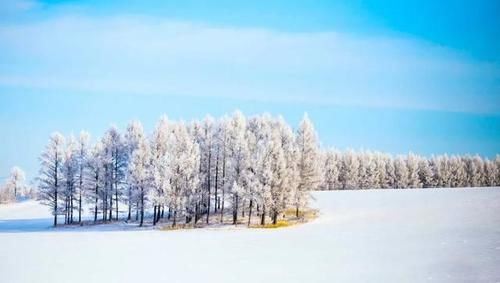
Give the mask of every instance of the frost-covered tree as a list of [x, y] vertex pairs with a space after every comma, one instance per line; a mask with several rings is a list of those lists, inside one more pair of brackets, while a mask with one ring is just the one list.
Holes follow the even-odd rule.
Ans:
[[139, 206], [140, 216], [140, 226], [142, 226], [144, 221], [144, 217], [145, 209], [147, 204], [147, 200], [148, 192], [151, 187], [151, 172], [150, 164], [151, 156], [150, 147], [144, 136], [143, 138], [138, 140], [137, 149], [133, 153], [129, 166], [129, 173], [131, 184], [134, 188], [137, 188], [137, 197]]
[[423, 188], [430, 188], [435, 187], [434, 179], [434, 175], [428, 160], [424, 158], [421, 158], [418, 163], [418, 174], [421, 185], [422, 184]]
[[342, 189], [354, 189], [358, 186], [359, 166], [359, 161], [356, 155], [353, 150], [349, 150], [343, 154], [341, 162], [341, 169], [339, 173], [339, 181], [341, 185]]
[[467, 177], [467, 185], [471, 187], [478, 187], [482, 185], [483, 181], [483, 163], [481, 158], [477, 155], [473, 156], [466, 156], [462, 159], [465, 165], [465, 170]]
[[451, 172], [450, 181], [450, 186], [453, 187], [465, 187], [467, 183], [467, 177], [464, 163], [462, 162], [461, 158], [460, 158], [456, 156], [452, 156], [449, 160], [450, 172]]
[[[200, 166], [199, 171], [200, 183], [202, 198], [201, 196], [202, 201], [198, 205], [197, 210], [197, 214], [195, 217], [195, 223], [198, 219], [198, 214], [203, 212], [206, 213], [206, 223], [209, 223], [209, 221], [213, 188], [218, 187], [214, 184], [214, 173], [217, 169], [215, 165], [218, 157], [217, 154], [215, 138], [215, 121], [211, 116], [207, 116], [202, 123], [195, 121], [192, 126], [193, 136], [200, 149]], [[216, 171], [215, 175], [217, 175]]]
[[248, 174], [250, 181], [245, 192], [245, 197], [250, 201], [248, 225], [250, 225], [253, 207], [255, 202], [256, 208], [261, 217], [261, 225], [265, 224], [265, 217], [268, 212], [271, 200], [270, 187], [270, 180], [272, 176], [272, 172], [270, 154], [270, 146], [272, 135], [272, 117], [268, 114], [254, 117], [250, 119], [248, 123], [246, 139], [248, 145], [248, 149], [250, 153], [249, 162], [252, 166], [249, 167]]
[[410, 152], [407, 156], [406, 161], [407, 168], [408, 174], [408, 187], [411, 188], [421, 188], [422, 184], [420, 180], [419, 171], [419, 161], [420, 157]]
[[13, 202], [14, 200], [14, 194], [8, 182], [5, 183], [0, 185], [0, 203], [6, 203]]
[[385, 155], [379, 152], [375, 152], [374, 161], [378, 179], [374, 187], [375, 188], [388, 188], [387, 179], [386, 163], [389, 158]]
[[303, 118], [299, 125], [296, 138], [298, 153], [297, 162], [297, 166], [299, 178], [299, 182], [297, 188], [294, 193], [294, 204], [296, 208], [296, 216], [299, 217], [299, 209], [307, 205], [308, 197], [308, 190], [315, 190], [319, 184], [320, 178], [318, 148], [318, 143], [317, 136], [312, 123], [305, 113]]
[[[89, 203], [93, 204], [94, 222], [97, 222], [98, 213], [99, 209], [99, 201], [101, 198], [101, 208], [105, 207], [104, 206], [103, 192], [104, 186], [104, 166], [102, 157], [103, 151], [103, 146], [101, 142], [97, 142], [92, 148], [92, 149], [87, 157], [86, 165], [88, 172], [85, 179], [86, 197]], [[103, 211], [103, 215], [105, 214]]]
[[339, 153], [335, 150], [328, 150], [321, 153], [322, 158], [322, 162], [321, 163], [323, 167], [323, 174], [322, 181], [323, 183], [322, 188], [326, 190], [331, 190], [338, 189], [339, 183], [339, 172], [340, 174], [339, 165]]
[[40, 169], [38, 178], [37, 178], [39, 186], [39, 198], [42, 203], [49, 206], [54, 216], [53, 226], [57, 226], [57, 216], [60, 212], [60, 207], [58, 206], [61, 189], [63, 181], [63, 176], [62, 172], [65, 140], [61, 134], [56, 132], [51, 135], [49, 142], [45, 150], [40, 157]]
[[64, 181], [64, 200], [65, 224], [73, 223], [74, 199], [75, 199], [77, 179], [78, 168], [77, 151], [77, 143], [76, 139], [71, 135], [66, 141], [62, 170]]
[[362, 152], [357, 156], [359, 161], [358, 160], [359, 165], [358, 170], [358, 183], [357, 187], [360, 189], [370, 189], [378, 186], [378, 175], [377, 168], [375, 163], [374, 158], [372, 153], [368, 151], [369, 152]]
[[495, 184], [496, 186], [500, 186], [500, 155], [496, 155], [495, 159], [495, 163], [497, 174]]
[[23, 194], [24, 188], [25, 174], [23, 170], [17, 166], [15, 166], [11, 169], [9, 179], [9, 183], [12, 187], [14, 192], [14, 199], [17, 199], [19, 193]]
[[170, 132], [168, 119], [166, 116], [162, 116], [158, 122], [151, 138], [151, 159], [152, 185], [153, 189], [151, 191], [152, 194], [151, 199], [154, 209], [153, 218], [153, 225], [155, 225], [162, 215], [160, 208], [163, 212], [164, 207], [166, 204], [166, 196], [169, 184], [170, 184], [170, 173], [168, 165], [168, 144]]
[[394, 161], [392, 157], [388, 156], [386, 160], [385, 161], [385, 169], [386, 175], [385, 184], [386, 182], [388, 188], [396, 188], [397, 181], [396, 177], [397, 179], [394, 163]]
[[4, 184], [0, 185], [0, 203], [6, 203], [16, 201], [19, 196], [25, 197], [29, 197], [30, 195], [27, 187], [24, 183], [25, 179], [25, 173], [19, 166], [15, 166], [11, 168], [9, 177]]
[[210, 214], [212, 193], [213, 181], [213, 169], [214, 164], [213, 160], [215, 155], [214, 153], [215, 139], [215, 131], [214, 120], [211, 116], [207, 116], [203, 122], [202, 129], [203, 137], [202, 142], [200, 145], [200, 152], [203, 152], [202, 158], [200, 160], [201, 166], [200, 166], [205, 174], [205, 178], [202, 179], [205, 183], [206, 201], [206, 222], [208, 225]]
[[[294, 133], [292, 129], [286, 122], [283, 117], [279, 116], [277, 121], [278, 125], [278, 128], [280, 132], [281, 144], [284, 154], [286, 166], [284, 180], [285, 194], [283, 202], [283, 207], [287, 206], [287, 205], [292, 203], [292, 197], [294, 192], [296, 191], [299, 184], [299, 173], [298, 166], [299, 150]], [[319, 161], [319, 155], [318, 158]]]
[[230, 170], [227, 171], [227, 182], [230, 184], [229, 191], [231, 195], [231, 200], [233, 216], [233, 224], [237, 224], [239, 207], [242, 201], [242, 189], [244, 188], [248, 172], [247, 173], [248, 165], [249, 155], [247, 142], [245, 138], [246, 128], [246, 120], [242, 113], [238, 111], [236, 111], [231, 118], [228, 129], [228, 136], [229, 140], [228, 145], [229, 160], [228, 161]]
[[169, 169], [171, 173], [171, 183], [168, 189], [168, 195], [169, 206], [173, 212], [173, 226], [176, 225], [178, 215], [183, 212], [186, 218], [186, 222], [190, 222], [194, 215], [196, 203], [198, 199], [195, 195], [195, 191], [199, 184], [198, 171], [199, 173], [199, 147], [195, 142], [188, 132], [185, 125], [183, 123], [175, 125], [173, 129], [172, 140], [170, 148]]
[[394, 188], [399, 188], [397, 189], [404, 188], [408, 188], [408, 168], [406, 162], [406, 161], [403, 156], [398, 156], [394, 161], [394, 169], [395, 181]]
[[217, 202], [218, 209], [220, 210], [220, 222], [223, 223], [223, 219], [225, 204], [226, 193], [228, 190], [227, 188], [232, 184], [228, 182], [228, 177], [229, 153], [229, 131], [230, 121], [229, 117], [225, 116], [219, 120], [217, 131], [216, 145], [217, 151], [216, 166], [215, 191], [216, 196], [220, 188], [219, 196], [220, 196]]
[[[134, 120], [129, 122], [125, 135], [125, 149], [127, 160], [127, 164], [129, 164], [134, 152], [137, 150], [139, 144], [145, 137], [144, 130], [142, 124], [138, 121]], [[130, 171], [128, 170], [125, 178], [126, 182], [126, 200], [128, 211], [127, 220], [130, 221], [133, 206], [135, 205], [136, 211], [136, 222], [138, 219], [138, 213], [139, 205], [137, 197], [137, 188], [133, 186], [133, 183], [130, 175]]]
[[497, 181], [498, 173], [499, 175], [498, 169], [494, 161], [492, 161], [487, 159], [483, 162], [485, 163], [484, 169], [485, 175], [485, 186], [493, 186], [497, 185]]
[[103, 140], [104, 150], [106, 154], [105, 163], [105, 167], [107, 171], [106, 176], [107, 180], [106, 182], [109, 192], [109, 220], [113, 220], [113, 206], [114, 204], [115, 216], [115, 220], [118, 220], [119, 206], [120, 197], [122, 196], [122, 188], [125, 181], [127, 169], [127, 153], [126, 144], [123, 139], [123, 138], [116, 127], [112, 126], [105, 134]]
[[87, 171], [88, 167], [89, 143], [89, 134], [85, 131], [81, 131], [79, 135], [77, 149], [76, 163], [77, 161], [77, 185], [78, 207], [78, 223], [81, 223], [82, 211], [83, 200], [86, 184], [85, 185]]
[[442, 156], [438, 156], [436, 160], [437, 174], [438, 185], [442, 187], [450, 187], [451, 185], [452, 172], [451, 171], [449, 158], [446, 154]]
[[[273, 127], [271, 133], [271, 138], [269, 142], [269, 159], [270, 172], [269, 185], [270, 191], [269, 208], [271, 212], [273, 224], [276, 224], [278, 216], [286, 207], [289, 191], [289, 176], [287, 176], [287, 161], [284, 150], [280, 127], [285, 127], [282, 123], [278, 122], [278, 124]], [[295, 157], [289, 162], [296, 162]]]

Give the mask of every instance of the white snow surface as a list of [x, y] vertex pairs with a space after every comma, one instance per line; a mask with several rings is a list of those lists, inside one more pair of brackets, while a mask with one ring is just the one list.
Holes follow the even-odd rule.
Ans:
[[146, 229], [132, 229], [130, 225], [119, 224], [72, 228], [49, 228], [52, 222], [48, 209], [33, 201], [0, 206], [0, 282], [184, 282], [406, 282], [500, 282], [500, 188], [468, 188], [464, 189], [381, 190], [314, 192], [312, 205], [320, 210], [320, 217], [307, 224], [278, 229], [217, 228], [165, 231]]

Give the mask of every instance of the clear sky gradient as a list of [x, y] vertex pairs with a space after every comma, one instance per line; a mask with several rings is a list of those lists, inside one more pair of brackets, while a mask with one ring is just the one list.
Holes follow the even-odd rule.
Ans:
[[240, 108], [247, 115], [264, 112], [283, 115], [294, 126], [307, 111], [315, 124], [323, 146], [379, 150], [396, 154], [412, 151], [422, 155], [478, 153], [489, 158], [500, 152], [500, 6], [498, 1], [336, 1], [81, 1], [62, 1], [0, 0], [0, 177], [6, 176], [10, 167], [17, 165], [25, 168], [30, 179], [37, 173], [37, 158], [44, 147], [51, 132], [76, 133], [85, 128], [95, 137], [101, 135], [111, 123], [123, 128], [130, 119], [139, 119], [150, 132], [161, 113], [173, 119], [192, 120], [210, 114], [217, 117]]

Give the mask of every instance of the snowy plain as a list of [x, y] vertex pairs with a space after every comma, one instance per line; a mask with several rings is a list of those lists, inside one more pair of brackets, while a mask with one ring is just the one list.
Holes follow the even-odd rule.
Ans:
[[169, 231], [133, 228], [129, 225], [107, 225], [73, 228], [50, 228], [52, 221], [48, 209], [33, 201], [0, 206], [0, 282], [210, 282], [452, 282], [500, 282], [500, 188], [462, 189], [380, 190], [314, 192], [311, 204], [320, 210], [320, 216], [310, 223], [281, 229], [248, 229], [241, 227], [210, 228]]

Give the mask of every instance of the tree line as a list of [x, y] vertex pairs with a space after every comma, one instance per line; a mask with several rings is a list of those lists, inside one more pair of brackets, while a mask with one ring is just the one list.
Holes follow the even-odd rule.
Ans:
[[335, 149], [322, 150], [320, 159], [322, 171], [322, 179], [320, 189], [324, 190], [351, 189], [394, 188], [424, 188], [447, 187], [475, 187], [500, 186], [500, 154], [494, 160], [484, 159], [477, 155], [450, 156], [446, 155], [433, 156], [428, 158], [411, 153], [394, 157], [388, 154], [378, 152], [349, 150], [342, 152]]
[[297, 217], [300, 211], [306, 207], [310, 191], [318, 188], [322, 174], [318, 166], [320, 158], [316, 131], [306, 114], [295, 131], [280, 117], [272, 117], [268, 113], [247, 118], [238, 110], [232, 115], [217, 119], [207, 116], [204, 120], [187, 123], [180, 121], [171, 121], [165, 116], [161, 117], [151, 135], [146, 135], [139, 121], [131, 121], [122, 135], [116, 127], [111, 127], [94, 144], [90, 144], [89, 133], [82, 131], [78, 138], [70, 136], [66, 138], [59, 133], [52, 134], [46, 147], [40, 158], [40, 171], [37, 179], [39, 199], [50, 208], [54, 216], [54, 227], [58, 222], [58, 215], [64, 215], [64, 224], [82, 223], [84, 209], [90, 210], [94, 222], [106, 222], [119, 220], [136, 221], [142, 226], [146, 216], [151, 217], [153, 226], [160, 221], [170, 221], [174, 227], [178, 222], [195, 224], [201, 221], [223, 223], [227, 217], [234, 224], [245, 221], [250, 225], [253, 216], [257, 216], [261, 225], [266, 224], [266, 218], [276, 224], [278, 216], [288, 208], [293, 208]]

